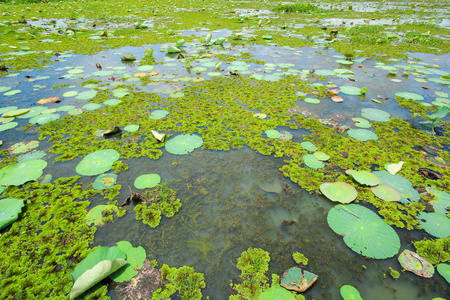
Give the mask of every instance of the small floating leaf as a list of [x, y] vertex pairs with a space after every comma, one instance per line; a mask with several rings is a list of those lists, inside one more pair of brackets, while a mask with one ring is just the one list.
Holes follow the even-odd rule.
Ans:
[[365, 129], [351, 129], [347, 131], [347, 134], [351, 137], [357, 140], [362, 141], [374, 140], [378, 140], [378, 138], [377, 134], [369, 130]]
[[308, 151], [315, 151], [319, 149], [313, 144], [314, 143], [309, 142], [303, 142], [300, 144], [302, 148]]
[[293, 267], [285, 271], [281, 279], [280, 285], [288, 290], [291, 290], [299, 292], [303, 292], [313, 285], [316, 280], [319, 279], [317, 275], [302, 269], [298, 267]]
[[306, 165], [311, 168], [316, 169], [322, 168], [326, 165], [323, 162], [318, 160], [315, 156], [311, 154], [308, 154], [303, 156], [303, 160]]
[[136, 178], [134, 182], [134, 186], [139, 189], [152, 188], [159, 184], [161, 181], [161, 177], [157, 174], [143, 174]]
[[357, 289], [350, 285], [343, 285], [340, 290], [340, 293], [343, 299], [346, 300], [363, 300], [363, 299], [360, 295], [359, 291]]
[[390, 186], [386, 185], [381, 185], [377, 186], [371, 187], [371, 191], [372, 191], [374, 195], [383, 200], [389, 202], [396, 202], [401, 200], [401, 196], [400, 193]]
[[178, 135], [168, 140], [165, 145], [167, 151], [172, 154], [181, 155], [187, 154], [193, 151], [197, 148], [198, 148], [203, 144], [203, 140], [200, 136], [194, 135], [184, 134], [186, 135]]
[[349, 184], [344, 182], [335, 182], [333, 183], [322, 183], [319, 187], [324, 196], [333, 201], [343, 203], [349, 203], [355, 200], [357, 196], [357, 192], [355, 188]]
[[20, 199], [11, 198], [8, 198], [0, 200], [0, 230], [6, 227], [16, 221], [21, 210], [24, 205], [24, 201]]
[[98, 176], [95, 180], [93, 184], [93, 188], [97, 190], [101, 190], [109, 188], [113, 186], [116, 182], [117, 175], [115, 174], [109, 173], [111, 174], [102, 174]]
[[394, 164], [387, 164], [385, 165], [385, 169], [392, 175], [396, 175], [401, 169], [404, 163], [403, 161], [398, 162], [400, 163]]
[[280, 132], [276, 130], [270, 129], [272, 130], [266, 130], [265, 132], [268, 138], [280, 138], [281, 136]]
[[110, 149], [100, 150], [91, 153], [84, 157], [76, 167], [76, 172], [81, 175], [88, 176], [98, 175], [103, 173], [111, 169], [113, 163], [119, 159], [119, 154], [116, 150]]
[[437, 266], [437, 270], [441, 276], [445, 278], [445, 279], [450, 285], [450, 266], [449, 264], [441, 263]]
[[374, 186], [379, 185], [380, 181], [376, 175], [375, 175], [370, 172], [366, 171], [346, 170], [346, 174], [348, 174], [352, 176], [357, 182], [363, 185]]

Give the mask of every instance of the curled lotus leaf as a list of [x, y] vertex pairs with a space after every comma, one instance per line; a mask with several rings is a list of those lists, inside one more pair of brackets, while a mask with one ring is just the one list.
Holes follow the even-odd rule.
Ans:
[[347, 183], [343, 182], [335, 182], [333, 183], [324, 183], [320, 185], [320, 191], [329, 199], [336, 202], [345, 203], [349, 203], [355, 200], [357, 196], [357, 192], [355, 188], [351, 185]]
[[88, 176], [98, 175], [103, 173], [107, 171], [112, 167], [113, 163], [119, 159], [119, 154], [116, 150], [110, 149], [105, 150], [99, 150], [89, 154], [85, 157], [82, 160], [76, 167], [76, 172], [81, 175]]
[[346, 170], [346, 174], [350, 175], [359, 183], [363, 185], [374, 186], [375, 186], [381, 183], [377, 176], [372, 173], [368, 171], [367, 171], [366, 171]]
[[421, 227], [428, 233], [436, 237], [441, 238], [446, 238], [450, 236], [450, 219], [446, 215], [438, 213], [432, 213], [422, 212], [417, 215], [417, 219]]
[[336, 233], [342, 236], [346, 245], [356, 252], [364, 256], [377, 259], [383, 259], [395, 256], [398, 252], [400, 248], [400, 240], [394, 229], [390, 226], [375, 213], [369, 209], [357, 204], [349, 204], [347, 205], [337, 205], [328, 212], [327, 221], [331, 229]]
[[392, 175], [396, 175], [401, 169], [404, 163], [404, 161], [400, 161], [399, 163], [387, 164], [385, 165], [385, 169]]
[[437, 266], [437, 270], [441, 276], [445, 278], [445, 279], [450, 285], [450, 266], [449, 264], [441, 263]]
[[15, 144], [8, 148], [8, 151], [12, 154], [19, 154], [24, 153], [30, 151], [30, 150], [38, 147], [39, 146], [39, 142], [37, 141], [32, 141], [28, 142], [20, 142]]
[[298, 267], [293, 267], [284, 272], [282, 277], [280, 285], [286, 289], [295, 291], [299, 292], [303, 292], [310, 288], [318, 278], [317, 275], [302, 269]]
[[23, 184], [28, 181], [37, 180], [43, 173], [43, 169], [47, 166], [47, 162], [43, 160], [37, 159], [29, 160], [24, 162], [16, 163], [7, 166], [0, 169], [0, 185], [11, 185], [18, 186]]
[[117, 175], [115, 174], [110, 173], [108, 174], [102, 174], [97, 177], [93, 184], [93, 188], [97, 190], [101, 190], [106, 189], [112, 187], [116, 183]]
[[127, 241], [120, 241], [117, 243], [117, 247], [126, 254], [127, 264], [122, 268], [116, 272], [110, 275], [110, 278], [116, 282], [122, 282], [130, 280], [136, 275], [138, 274], [138, 269], [142, 268], [144, 262], [146, 258], [146, 252], [144, 248], [140, 246], [138, 247], [133, 247], [131, 243]]
[[137, 177], [134, 182], [134, 186], [139, 189], [152, 188], [159, 184], [161, 182], [161, 178], [160, 175], [156, 174], [144, 174]]
[[60, 98], [58, 97], [49, 97], [47, 98], [43, 98], [39, 100], [38, 99], [38, 104], [45, 104], [52, 103], [56, 103], [60, 102]]
[[343, 299], [346, 300], [363, 300], [363, 299], [360, 295], [359, 291], [357, 289], [350, 285], [343, 285], [340, 289], [340, 293]]
[[416, 253], [409, 250], [405, 250], [399, 255], [398, 260], [401, 265], [405, 270], [410, 271], [421, 277], [430, 278], [434, 275], [434, 268], [432, 264], [427, 261], [422, 257]]
[[197, 148], [201, 147], [203, 143], [203, 139], [199, 136], [195, 135], [186, 134], [184, 135], [179, 135], [174, 137], [170, 139], [166, 142], [165, 147], [168, 152], [172, 154], [181, 155], [187, 154], [193, 151]]
[[180, 53], [181, 51], [180, 49], [174, 46], [169, 46], [167, 49], [168, 53]]
[[371, 190], [375, 196], [385, 201], [390, 202], [396, 202], [401, 200], [401, 196], [400, 193], [390, 186], [386, 185], [378, 185], [380, 186], [375, 186], [371, 187]]
[[16, 221], [21, 210], [24, 205], [24, 201], [20, 199], [8, 198], [0, 200], [0, 230], [6, 227]]

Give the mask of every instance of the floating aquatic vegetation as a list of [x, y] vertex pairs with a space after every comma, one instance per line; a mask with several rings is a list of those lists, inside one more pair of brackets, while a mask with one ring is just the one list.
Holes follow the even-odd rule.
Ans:
[[426, 188], [427, 192], [434, 195], [434, 196], [438, 198], [439, 199], [432, 200], [431, 203], [432, 204], [435, 211], [436, 212], [442, 214], [447, 214], [447, 208], [450, 207], [450, 194], [449, 194], [445, 192], [441, 191], [434, 186], [429, 186], [427, 187]]
[[95, 103], [89, 103], [84, 105], [83, 104], [82, 109], [86, 111], [90, 111], [95, 110], [101, 108], [101, 104]]
[[322, 161], [328, 161], [330, 158], [330, 156], [323, 152], [317, 151], [313, 153], [313, 155], [317, 160]]
[[27, 113], [31, 110], [27, 109], [16, 109], [18, 110], [13, 110], [3, 113], [1, 117], [3, 118], [7, 118], [16, 117]]
[[139, 189], [153, 188], [161, 182], [161, 177], [157, 174], [144, 174], [137, 177], [134, 182], [134, 186]]
[[350, 170], [346, 170], [346, 174], [348, 174], [352, 176], [357, 182], [363, 185], [374, 186], [375, 186], [381, 183], [377, 176], [372, 173], [368, 171], [360, 171]]
[[82, 159], [75, 169], [77, 173], [85, 176], [89, 176], [98, 175], [107, 171], [112, 167], [113, 163], [119, 159], [119, 154], [116, 150], [110, 149], [105, 150], [99, 150], [89, 154]]
[[346, 300], [363, 300], [363, 299], [360, 295], [359, 291], [357, 289], [350, 285], [343, 285], [340, 289], [340, 293], [343, 299]]
[[450, 219], [446, 215], [438, 213], [432, 213], [420, 212], [417, 216], [420, 226], [428, 233], [436, 237], [441, 238], [446, 238], [450, 236]]
[[[39, 102], [36, 103], [41, 104], [56, 103], [60, 102], [60, 98], [58, 97], [51, 97], [47, 98], [43, 98], [37, 101]], [[67, 97], [71, 97], [69, 96], [64, 96]]]
[[114, 212], [119, 215], [117, 207], [114, 205], [98, 205], [90, 209], [86, 215], [86, 224], [89, 225], [93, 224], [95, 226], [100, 226], [104, 224], [105, 224], [105, 217], [107, 217]]
[[318, 278], [317, 275], [302, 269], [298, 267], [294, 267], [287, 270], [283, 275], [281, 279], [280, 285], [285, 288], [289, 290], [293, 290], [297, 292], [303, 292], [310, 288]]
[[386, 185], [390, 186], [402, 195], [400, 202], [405, 203], [416, 202], [420, 200], [420, 195], [413, 187], [411, 182], [400, 174], [392, 175], [385, 171], [375, 171], [372, 173], [379, 178], [381, 185]]
[[197, 148], [201, 147], [203, 143], [203, 139], [199, 136], [195, 135], [186, 134], [184, 135], [178, 135], [170, 139], [166, 142], [165, 147], [168, 152], [172, 154], [181, 155], [187, 154], [193, 151]]
[[4, 199], [0, 199], [0, 230], [6, 227], [16, 221], [21, 210], [24, 205], [24, 201], [20, 199], [8, 198]]
[[383, 200], [389, 202], [396, 202], [401, 200], [401, 196], [400, 193], [390, 186], [386, 185], [380, 185], [376, 186], [372, 186], [371, 189], [374, 195]]
[[165, 117], [169, 114], [169, 112], [165, 110], [155, 110], [153, 111], [152, 111], [150, 115], [150, 119], [161, 119]]
[[28, 142], [20, 142], [15, 144], [8, 148], [9, 153], [12, 154], [19, 154], [24, 153], [30, 151], [30, 150], [38, 147], [39, 146], [39, 142], [37, 141], [32, 141]]
[[0, 185], [9, 185], [18, 186], [23, 184], [28, 181], [37, 180], [43, 173], [43, 169], [47, 166], [47, 162], [39, 159], [29, 160], [24, 162], [16, 163], [7, 166], [0, 169]]
[[126, 255], [127, 264], [111, 275], [110, 274], [110, 278], [116, 282], [123, 282], [131, 279], [138, 274], [138, 269], [142, 268], [144, 260], [146, 259], [146, 253], [145, 249], [140, 246], [138, 247], [133, 247], [131, 243], [127, 241], [119, 241], [117, 244], [117, 248], [124, 252]]
[[336, 182], [332, 183], [322, 183], [320, 186], [320, 190], [323, 194], [325, 196], [329, 199], [336, 202], [345, 203], [349, 203], [355, 200], [357, 196], [357, 192], [355, 188], [349, 184], [344, 182]]
[[94, 189], [99, 190], [106, 189], [112, 187], [116, 182], [117, 175], [115, 174], [109, 173], [111, 174], [102, 174], [97, 177], [93, 183], [93, 185], [92, 185]]
[[30, 124], [38, 124], [42, 125], [50, 122], [53, 121], [60, 119], [61, 116], [58, 114], [40, 114], [36, 116], [31, 118], [29, 121]]
[[130, 132], [135, 132], [135, 131], [139, 130], [139, 128], [140, 126], [136, 124], [132, 124], [134, 125], [128, 125], [124, 127], [124, 130]]
[[285, 288], [273, 286], [259, 295], [258, 300], [295, 300], [295, 296], [285, 289]]
[[424, 100], [424, 97], [415, 93], [407, 92], [399, 92], [395, 93], [395, 96], [400, 97], [407, 99], [419, 101]]
[[346, 245], [359, 254], [372, 258], [379, 259], [383, 259], [395, 256], [398, 252], [400, 248], [400, 240], [395, 231], [372, 211], [360, 205], [354, 204], [337, 205], [328, 212], [327, 221], [332, 230], [336, 233], [342, 236]]
[[281, 137], [281, 136], [280, 132], [276, 130], [270, 129], [271, 130], [266, 130], [265, 132], [268, 138], [272, 138], [277, 139]]
[[325, 165], [322, 161], [318, 160], [313, 154], [307, 154], [302, 157], [305, 164], [309, 167], [315, 169], [319, 169], [324, 167]]
[[365, 129], [351, 129], [347, 131], [347, 134], [351, 137], [357, 140], [365, 142], [365, 141], [372, 140], [378, 140], [378, 135], [375, 133], [369, 130]]
[[302, 148], [308, 151], [315, 151], [319, 149], [313, 144], [314, 143], [309, 142], [303, 142], [300, 144]]
[[18, 124], [17, 122], [11, 122], [4, 124], [0, 125], [0, 132], [8, 130], [13, 128], [19, 125]]
[[388, 122], [390, 117], [390, 113], [384, 111], [379, 109], [369, 108], [362, 108], [361, 110], [361, 114], [364, 118], [377, 122]]
[[341, 90], [339, 91], [345, 94], [352, 95], [362, 95], [363, 93], [361, 88], [350, 86], [342, 86], [338, 88]]
[[136, 60], [136, 58], [134, 57], [135, 56], [129, 53], [127, 53], [127, 54], [121, 57], [121, 61], [128, 62], [132, 62]]
[[404, 161], [399, 161], [401, 162], [392, 164], [387, 164], [385, 165], [385, 169], [392, 175], [396, 175], [401, 169], [404, 163]]
[[405, 270], [410, 271], [421, 277], [430, 278], [434, 275], [434, 267], [427, 261], [422, 257], [416, 253], [408, 250], [405, 250], [399, 255], [398, 260], [401, 265]]
[[449, 264], [441, 263], [437, 266], [437, 270], [442, 277], [450, 284], [450, 266]]

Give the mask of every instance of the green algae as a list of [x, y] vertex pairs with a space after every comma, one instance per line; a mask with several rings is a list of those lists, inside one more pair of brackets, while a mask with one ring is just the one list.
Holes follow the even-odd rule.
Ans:
[[426, 239], [419, 241], [412, 242], [417, 250], [416, 252], [426, 260], [435, 265], [441, 262], [445, 262], [450, 261], [450, 237], [446, 237], [448, 238], [442, 239], [428, 240]]

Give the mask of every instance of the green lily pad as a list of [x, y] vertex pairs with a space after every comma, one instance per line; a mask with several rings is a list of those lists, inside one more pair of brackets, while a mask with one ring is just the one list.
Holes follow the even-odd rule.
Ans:
[[108, 174], [102, 174], [97, 177], [93, 184], [93, 188], [97, 190], [101, 190], [106, 189], [112, 187], [116, 183], [117, 175], [115, 174], [110, 173]]
[[265, 114], [261, 113], [257, 113], [252, 116], [255, 117], [262, 119], [264, 119], [268, 116]]
[[422, 257], [416, 253], [408, 250], [405, 250], [399, 255], [398, 260], [401, 265], [405, 270], [410, 271], [421, 277], [430, 278], [434, 275], [434, 268], [432, 264], [431, 264]]
[[317, 151], [319, 152], [314, 152], [313, 154], [316, 159], [320, 161], [328, 161], [330, 158], [330, 156], [323, 152], [321, 152]]
[[55, 110], [58, 111], [65, 111], [67, 112], [76, 108], [76, 106], [74, 105], [64, 105], [59, 107]]
[[170, 139], [166, 142], [165, 147], [168, 152], [172, 154], [181, 155], [187, 154], [202, 146], [203, 142], [203, 140], [200, 136], [194, 135], [184, 134], [186, 135], [182, 135], [174, 136], [176, 137]]
[[78, 95], [78, 91], [67, 91], [69, 92], [65, 92], [63, 95], [63, 97], [68, 97], [66, 98], [70, 97], [73, 97], [77, 95]]
[[0, 132], [8, 130], [13, 128], [19, 125], [18, 124], [17, 122], [11, 122], [4, 124], [0, 125]]
[[377, 134], [369, 130], [365, 129], [351, 129], [347, 131], [347, 134], [351, 137], [357, 140], [362, 141], [374, 140], [378, 140], [378, 138]]
[[280, 138], [281, 136], [280, 132], [276, 130], [270, 129], [271, 130], [266, 130], [265, 132], [268, 138]]
[[362, 110], [361, 108], [361, 113], [362, 117], [363, 117], [370, 120], [378, 122], [388, 122], [390, 117], [390, 113], [384, 111], [379, 109], [371, 108], [363, 108]]
[[152, 112], [151, 111], [150, 118], [151, 119], [161, 119], [165, 117], [169, 114], [169, 112], [165, 110], [156, 110]]
[[76, 97], [76, 99], [81, 100], [89, 100], [93, 98], [97, 95], [97, 91], [93, 90], [88, 90], [90, 91], [86, 91], [79, 93]]
[[8, 151], [12, 154], [19, 154], [27, 152], [34, 148], [36, 148], [39, 146], [39, 142], [37, 141], [31, 141], [29, 142], [20, 142], [15, 144], [8, 148]]
[[146, 252], [144, 248], [140, 246], [138, 247], [133, 247], [131, 243], [127, 241], [121, 241], [117, 243], [117, 247], [126, 254], [127, 264], [122, 268], [116, 272], [109, 277], [116, 282], [122, 282], [127, 281], [131, 279], [138, 274], [137, 268], [141, 269], [146, 258]]
[[300, 145], [302, 148], [308, 151], [315, 151], [319, 149], [313, 144], [314, 143], [309, 142], [302, 142]]
[[344, 300], [363, 300], [363, 299], [360, 295], [359, 291], [357, 289], [350, 285], [345, 285], [341, 287], [340, 292], [341, 295]]
[[95, 226], [100, 226], [106, 223], [103, 220], [104, 216], [103, 215], [103, 211], [110, 209], [115, 212], [119, 211], [115, 205], [98, 205], [90, 209], [86, 215], [86, 224], [89, 225], [93, 224]]
[[109, 106], [113, 106], [118, 104], [122, 102], [121, 100], [115, 99], [108, 99], [110, 100], [106, 100], [106, 101], [102, 103]]
[[450, 285], [450, 266], [449, 264], [441, 263], [437, 266], [437, 270], [441, 276], [445, 278], [445, 279]]
[[19, 108], [16, 106], [10, 106], [6, 107], [0, 108], [0, 113], [1, 115], [5, 113], [11, 111], [16, 110]]
[[357, 192], [355, 188], [349, 184], [344, 182], [336, 182], [332, 183], [322, 183], [319, 188], [322, 193], [329, 199], [336, 202], [345, 203], [349, 203], [355, 200], [357, 196]]
[[44, 151], [36, 150], [35, 150], [19, 156], [18, 155], [17, 162], [19, 163], [24, 162], [29, 160], [40, 159], [46, 156], [47, 155]]
[[89, 154], [83, 158], [81, 162], [76, 166], [76, 172], [81, 175], [88, 176], [98, 175], [103, 173], [107, 171], [112, 167], [113, 163], [119, 159], [119, 154], [116, 150], [110, 149], [105, 150], [99, 150]]
[[438, 213], [431, 213], [421, 212], [417, 215], [417, 219], [421, 227], [428, 233], [436, 237], [441, 238], [446, 238], [450, 236], [450, 219], [446, 215]]
[[49, 122], [57, 120], [61, 117], [60, 116], [59, 114], [40, 114], [30, 119], [29, 122], [31, 124], [38, 124], [42, 125]]
[[407, 99], [419, 101], [424, 100], [424, 97], [420, 95], [414, 93], [406, 92], [399, 92], [395, 93], [396, 96], [401, 97]]
[[3, 113], [2, 116], [3, 118], [7, 118], [19, 116], [27, 113], [31, 110], [28, 109], [16, 109], [18, 110], [14, 110]]
[[299, 292], [303, 292], [307, 290], [318, 279], [317, 275], [302, 269], [298, 267], [293, 267], [285, 271], [281, 279], [280, 285], [288, 290], [291, 290]]
[[429, 186], [427, 187], [426, 188], [427, 192], [438, 198], [436, 199], [435, 199], [431, 202], [436, 213], [447, 214], [447, 210], [450, 206], [450, 194], [447, 193], [439, 190], [434, 186]]
[[401, 200], [401, 196], [400, 193], [390, 186], [386, 185], [381, 185], [372, 187], [371, 186], [371, 190], [375, 196], [385, 201], [390, 202], [396, 202]]
[[150, 65], [142, 65], [144, 66], [139, 66], [137, 69], [137, 70], [142, 72], [142, 71], [146, 72], [150, 71], [154, 69], [154, 66]]
[[337, 63], [345, 65], [349, 65], [353, 64], [353, 61], [343, 60], [336, 60]]
[[157, 174], [144, 174], [137, 177], [134, 182], [134, 186], [139, 189], [152, 188], [158, 185], [161, 181], [161, 177]]
[[311, 168], [316, 169], [322, 168], [326, 165], [321, 161], [320, 161], [312, 154], [308, 154], [303, 156], [303, 160], [306, 165]]
[[411, 182], [400, 174], [392, 175], [388, 172], [383, 170], [384, 171], [375, 171], [372, 173], [379, 178], [381, 185], [386, 185], [390, 186], [402, 195], [400, 202], [405, 203], [416, 202], [420, 200], [420, 195], [413, 187]]
[[82, 106], [82, 108], [83, 110], [87, 111], [91, 111], [101, 108], [101, 104], [95, 103], [89, 103]]
[[361, 95], [363, 94], [360, 88], [351, 86], [342, 86], [338, 88], [341, 90], [339, 91], [345, 94], [352, 95]]
[[139, 128], [140, 126], [136, 124], [132, 124], [134, 125], [129, 125], [125, 127], [124, 128], [125, 131], [131, 132], [135, 132], [135, 131], [139, 130]]
[[21, 210], [24, 205], [24, 201], [20, 199], [8, 198], [0, 200], [0, 230], [6, 227], [16, 221]]
[[321, 102], [319, 99], [315, 98], [306, 98], [303, 100], [307, 103], [313, 104], [317, 104]]
[[377, 176], [368, 171], [360, 171], [350, 170], [346, 170], [346, 174], [348, 174], [352, 176], [357, 182], [363, 185], [374, 186], [379, 185], [380, 181]]
[[369, 209], [357, 204], [349, 204], [347, 205], [337, 205], [328, 212], [327, 221], [332, 230], [336, 233], [342, 236], [346, 245], [356, 252], [364, 256], [377, 259], [383, 259], [395, 256], [398, 252], [400, 248], [400, 240], [396, 232], [384, 221], [375, 213]]
[[259, 295], [258, 300], [295, 300], [295, 297], [288, 291], [284, 288], [280, 287], [274, 287], [274, 286]]
[[0, 185], [8, 185], [19, 186], [23, 184], [28, 181], [36, 180], [43, 174], [43, 170], [47, 165], [47, 161], [36, 159], [23, 162], [17, 163], [12, 164], [7, 166], [0, 169]]

